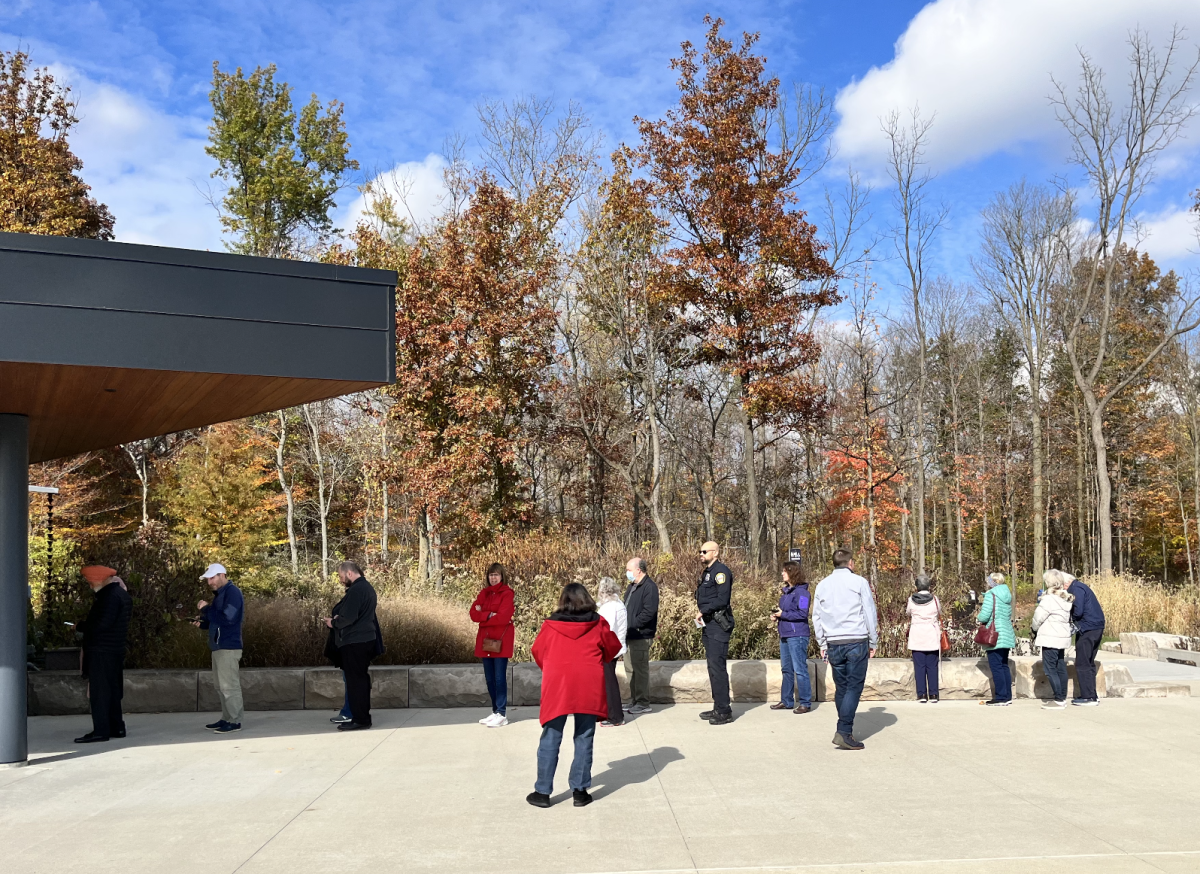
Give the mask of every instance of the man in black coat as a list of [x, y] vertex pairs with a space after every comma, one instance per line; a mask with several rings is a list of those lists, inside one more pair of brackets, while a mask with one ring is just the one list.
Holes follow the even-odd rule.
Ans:
[[342, 561], [336, 570], [345, 589], [345, 596], [334, 608], [332, 617], [324, 620], [333, 633], [333, 640], [345, 678], [345, 683], [353, 721], [339, 724], [338, 731], [368, 730], [372, 724], [370, 709], [370, 681], [369, 668], [371, 660], [383, 651], [376, 614], [377, 600], [376, 592], [362, 573], [360, 566], [350, 561]]
[[648, 566], [645, 558], [633, 557], [627, 562], [626, 577], [629, 582], [624, 598], [628, 620], [626, 639], [626, 665], [630, 689], [630, 704], [627, 709], [630, 714], [651, 713], [649, 705], [650, 682], [649, 675], [649, 654], [651, 645], [656, 635], [659, 609], [659, 592], [656, 582], [647, 575]]
[[122, 738], [127, 735], [120, 707], [123, 694], [123, 668], [132, 604], [132, 599], [113, 568], [91, 564], [80, 571], [94, 592], [94, 600], [83, 626], [83, 673], [88, 679], [90, 703], [93, 723], [93, 731], [75, 739], [76, 744], [107, 741], [112, 737]]
[[729, 676], [727, 666], [729, 645], [734, 624], [731, 602], [733, 575], [729, 568], [719, 561], [719, 546], [712, 541], [702, 544], [701, 557], [705, 563], [696, 592], [697, 609], [696, 620], [703, 623], [703, 638], [714, 705], [712, 710], [702, 712], [700, 716], [714, 725], [723, 725], [732, 721]]

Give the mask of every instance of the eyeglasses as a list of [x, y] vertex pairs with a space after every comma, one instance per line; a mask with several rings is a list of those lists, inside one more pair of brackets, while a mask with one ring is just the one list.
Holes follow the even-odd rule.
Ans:
[[714, 550], [700, 550], [699, 554], [701, 555], [705, 555]]

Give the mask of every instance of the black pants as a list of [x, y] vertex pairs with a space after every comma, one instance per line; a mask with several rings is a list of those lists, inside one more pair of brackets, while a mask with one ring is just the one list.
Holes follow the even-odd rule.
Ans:
[[1103, 635], [1103, 629], [1097, 629], [1078, 633], [1076, 637], [1076, 657], [1075, 655], [1077, 697], [1086, 700], [1097, 700], [1095, 657]]
[[604, 664], [604, 674], [607, 704], [607, 721], [614, 724], [621, 724], [624, 720], [619, 684], [617, 679], [616, 668], [618, 658]]
[[729, 715], [732, 711], [730, 701], [730, 684], [727, 663], [730, 639], [730, 635], [712, 625], [706, 625], [703, 631], [703, 641], [706, 653], [707, 665], [715, 712]]
[[339, 648], [348, 699], [353, 721], [358, 724], [371, 725], [370, 702], [371, 681], [368, 669], [376, 651], [376, 645], [374, 641], [344, 645]]
[[93, 721], [93, 735], [101, 737], [110, 737], [120, 734], [124, 729], [121, 703], [123, 696], [123, 674], [124, 652], [96, 652], [86, 654], [91, 713]]

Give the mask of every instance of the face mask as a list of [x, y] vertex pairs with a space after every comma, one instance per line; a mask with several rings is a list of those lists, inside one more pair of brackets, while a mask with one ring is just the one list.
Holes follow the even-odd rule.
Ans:
[[626, 576], [629, 582], [634, 582], [636, 578], [634, 572], [626, 570]]

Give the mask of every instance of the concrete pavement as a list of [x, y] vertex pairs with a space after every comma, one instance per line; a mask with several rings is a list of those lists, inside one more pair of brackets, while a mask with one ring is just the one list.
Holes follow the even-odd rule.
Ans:
[[868, 702], [855, 730], [868, 749], [849, 753], [832, 747], [835, 713], [829, 704], [803, 716], [742, 704], [732, 725], [713, 727], [696, 718], [703, 705], [665, 706], [620, 728], [598, 728], [593, 772], [595, 804], [576, 810], [565, 782], [571, 745], [565, 741], [553, 809], [535, 810], [523, 800], [532, 787], [538, 731], [535, 708], [516, 709], [508, 728], [489, 730], [475, 724], [483, 710], [378, 710], [373, 731], [337, 734], [322, 711], [251, 713], [242, 733], [219, 737], [201, 728], [214, 717], [191, 713], [130, 716], [128, 740], [86, 747], [70, 742], [89, 727], [84, 717], [38, 717], [30, 720], [32, 764], [0, 772], [0, 852], [4, 871], [25, 874], [120, 871], [219, 874], [227, 872], [659, 872], [731, 871], [914, 872], [1200, 872], [1200, 699], [1105, 700], [1100, 707], [1048, 712], [1032, 699], [990, 709], [971, 702]]

